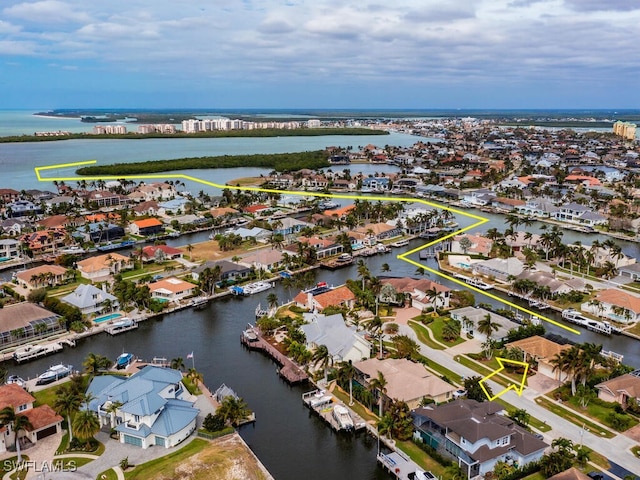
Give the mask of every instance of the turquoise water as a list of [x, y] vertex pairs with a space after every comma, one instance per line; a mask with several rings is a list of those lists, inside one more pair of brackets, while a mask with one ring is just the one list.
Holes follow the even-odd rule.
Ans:
[[101, 323], [118, 318], [122, 316], [122, 314], [118, 313], [115, 313], [100, 317], [94, 319], [95, 324], [96, 323]]

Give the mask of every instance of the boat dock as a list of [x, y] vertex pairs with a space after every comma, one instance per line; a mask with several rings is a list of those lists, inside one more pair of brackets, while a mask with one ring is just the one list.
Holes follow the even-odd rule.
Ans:
[[104, 331], [109, 334], [113, 336], [128, 331], [133, 330], [138, 328], [138, 324], [135, 320], [129, 319], [125, 319], [127, 320], [122, 320], [115, 322], [111, 325], [105, 327]]
[[395, 451], [387, 454], [379, 452], [377, 456], [377, 460], [382, 466], [386, 470], [397, 479], [404, 480], [416, 479], [425, 480], [434, 480], [437, 478], [430, 472], [426, 472], [418, 468], [417, 464], [412, 461], [409, 457], [400, 450]]
[[281, 366], [278, 372], [281, 377], [285, 379], [288, 383], [293, 384], [300, 383], [308, 380], [308, 375], [288, 357], [279, 351], [272, 345], [263, 338], [258, 328], [250, 326], [240, 335], [241, 342], [244, 346], [251, 350], [261, 351], [265, 353]]
[[333, 414], [333, 406], [340, 405], [347, 409], [353, 423], [353, 431], [358, 431], [366, 428], [366, 421], [361, 417], [328, 391], [318, 389], [313, 391], [307, 392], [302, 395], [302, 400], [311, 410], [315, 412], [330, 425], [333, 430], [338, 431], [344, 431], [343, 427], [339, 424]]
[[16, 350], [13, 355], [13, 359], [18, 363], [24, 362], [49, 355], [63, 350], [63, 344], [58, 342], [48, 344], [32, 345], [27, 345], [17, 349]]

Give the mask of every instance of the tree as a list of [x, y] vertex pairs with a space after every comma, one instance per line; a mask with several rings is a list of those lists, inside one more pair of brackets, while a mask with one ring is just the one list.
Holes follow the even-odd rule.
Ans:
[[482, 319], [478, 321], [477, 331], [482, 334], [484, 334], [487, 338], [487, 340], [491, 339], [493, 332], [497, 331], [499, 327], [498, 323], [493, 321], [492, 315], [488, 312]]
[[342, 362], [337, 375], [338, 382], [343, 383], [349, 381], [349, 392], [350, 398], [349, 405], [353, 405], [353, 380], [356, 375], [356, 370], [353, 364], [351, 359], [347, 362]]
[[211, 432], [216, 432], [222, 430], [225, 426], [225, 421], [223, 417], [218, 414], [214, 415], [210, 413], [208, 413], [203, 422], [203, 427], [207, 430]]
[[184, 361], [182, 357], [176, 357], [171, 360], [170, 365], [171, 368], [176, 370], [180, 370], [181, 371], [185, 369], [185, 365]]
[[233, 396], [226, 396], [223, 400], [216, 412], [224, 421], [229, 423], [233, 426], [237, 426], [244, 420], [248, 418], [251, 413], [246, 403], [242, 398], [237, 398]]
[[460, 321], [450, 318], [443, 323], [443, 327], [441, 333], [443, 340], [448, 342], [452, 342], [459, 338], [461, 328]]
[[279, 301], [277, 294], [273, 293], [269, 293], [267, 296], [267, 302], [270, 309], [274, 309], [277, 308]]
[[468, 236], [464, 236], [459, 242], [459, 245], [465, 255], [467, 254], [468, 250], [472, 247], [472, 243]]
[[419, 354], [419, 346], [415, 340], [410, 337], [406, 335], [395, 335], [391, 339], [393, 346], [396, 351], [397, 358], [407, 358], [405, 359], [417, 358]]
[[96, 415], [89, 409], [79, 410], [73, 420], [73, 427], [78, 437], [86, 442], [87, 448], [90, 446], [90, 442], [94, 435], [97, 434], [100, 429], [100, 423]]
[[19, 464], [22, 460], [19, 437], [20, 430], [25, 430], [33, 427], [28, 418], [24, 415], [20, 414], [16, 415], [15, 411], [13, 406], [8, 406], [0, 410], [0, 423], [7, 425], [11, 424], [14, 432], [14, 441], [16, 446], [17, 456], [17, 461]]
[[387, 381], [382, 372], [378, 371], [378, 376], [370, 380], [369, 385], [371, 389], [378, 392], [379, 416], [381, 419], [383, 408], [383, 395], [386, 394], [387, 388], [386, 390]]
[[413, 430], [413, 425], [409, 407], [404, 401], [395, 401], [390, 404], [387, 412], [378, 421], [378, 428], [379, 434], [400, 440], [407, 440], [411, 437]]
[[512, 419], [519, 425], [525, 428], [527, 428], [529, 424], [531, 416], [525, 409], [516, 409], [508, 413], [508, 417]]
[[71, 415], [76, 413], [80, 408], [82, 404], [82, 396], [75, 390], [71, 384], [67, 384], [56, 390], [56, 395], [53, 407], [56, 412], [67, 417], [67, 422], [69, 433], [69, 443], [73, 440], [72, 424], [71, 419]]
[[483, 402], [488, 400], [487, 394], [491, 397], [493, 394], [490, 386], [485, 383], [484, 386], [487, 392], [486, 395], [480, 383], [482, 378], [478, 376], [474, 376], [464, 379], [464, 387], [467, 392], [467, 398], [475, 400], [479, 402]]
[[105, 370], [111, 367], [112, 363], [110, 359], [104, 356], [93, 353], [89, 353], [87, 357], [83, 363], [86, 372], [91, 376], [97, 375], [100, 371]]
[[329, 352], [326, 345], [319, 345], [314, 352], [312, 358], [313, 363], [314, 367], [319, 367], [323, 369], [324, 373], [324, 381], [326, 385], [327, 379], [327, 368], [333, 364], [333, 358]]

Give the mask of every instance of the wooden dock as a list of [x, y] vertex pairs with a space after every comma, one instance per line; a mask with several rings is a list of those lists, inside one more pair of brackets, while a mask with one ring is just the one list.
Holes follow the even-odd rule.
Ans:
[[263, 338], [258, 328], [250, 327], [241, 334], [240, 338], [243, 345], [251, 350], [261, 351], [265, 353], [281, 366], [278, 373], [283, 378], [290, 384], [297, 384], [308, 380], [308, 375], [288, 357], [280, 352]]
[[333, 407], [336, 405], [343, 405], [348, 411], [353, 423], [353, 431], [358, 431], [366, 428], [366, 423], [364, 419], [328, 391], [320, 390], [303, 393], [302, 398], [303, 402], [313, 411], [329, 424], [334, 431], [345, 431], [338, 423], [333, 414]]

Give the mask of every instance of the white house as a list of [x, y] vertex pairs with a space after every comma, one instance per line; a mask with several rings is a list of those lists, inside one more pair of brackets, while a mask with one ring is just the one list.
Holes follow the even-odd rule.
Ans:
[[321, 345], [326, 346], [335, 364], [336, 363], [350, 360], [354, 362], [371, 357], [371, 345], [364, 337], [363, 332], [358, 332], [355, 326], [347, 326], [343, 317], [341, 314], [337, 314], [326, 316], [322, 314], [310, 313], [303, 314], [305, 324], [300, 327], [305, 335], [307, 349], [314, 350]]
[[176, 302], [195, 293], [196, 285], [174, 277], [170, 277], [150, 284], [148, 285], [152, 298], [159, 299], [172, 302]]
[[81, 284], [71, 293], [62, 298], [62, 301], [80, 309], [81, 313], [87, 315], [94, 313], [101, 313], [107, 306], [109, 310], [118, 309], [119, 303], [117, 298], [106, 291], [98, 288], [90, 284]]

